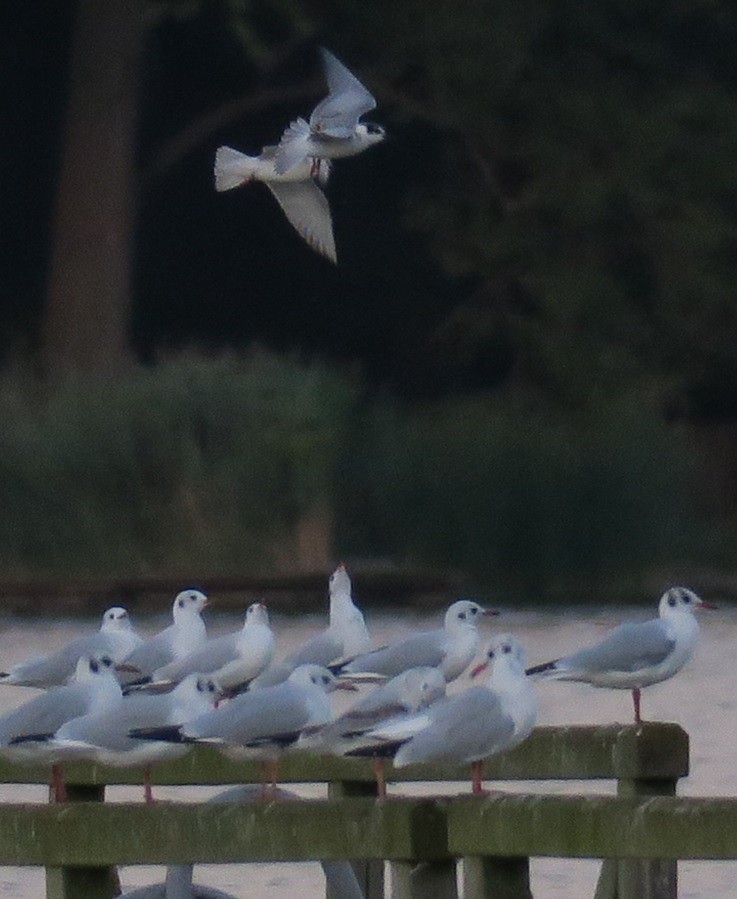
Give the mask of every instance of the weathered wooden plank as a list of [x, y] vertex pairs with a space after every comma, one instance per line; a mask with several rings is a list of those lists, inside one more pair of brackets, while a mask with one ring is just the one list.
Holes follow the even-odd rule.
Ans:
[[63, 806], [0, 805], [0, 864], [31, 864], [105, 867], [114, 864], [308, 860], [364, 857], [422, 861], [474, 856], [525, 856], [718, 859], [737, 858], [737, 799], [654, 798], [643, 801], [620, 797], [500, 795], [449, 799], [329, 800], [161, 805], [80, 803]]
[[[552, 727], [537, 728], [530, 738], [514, 750], [488, 760], [485, 768], [487, 780], [588, 779], [635, 779], [672, 780], [688, 774], [688, 735], [679, 725], [666, 723], [649, 723], [641, 726], [627, 725]], [[258, 782], [261, 775], [257, 763], [229, 761], [210, 747], [198, 746], [181, 759], [160, 764], [153, 769], [153, 782], [160, 785], [219, 784]], [[362, 759], [332, 758], [303, 754], [286, 755], [280, 765], [280, 780], [285, 783], [337, 781], [372, 782], [374, 777], [370, 762]], [[78, 763], [65, 765], [65, 779], [71, 784], [140, 784], [141, 772], [135, 769], [117, 769]], [[466, 781], [469, 776], [466, 766], [413, 766], [388, 773], [393, 782], [425, 781]], [[0, 761], [0, 783], [39, 783], [48, 781], [48, 769]]]
[[448, 848], [454, 856], [521, 856], [713, 859], [737, 858], [737, 799], [662, 797], [555, 796], [521, 795], [497, 793], [484, 798], [458, 797], [448, 804]]
[[274, 861], [359, 858], [447, 859], [445, 803], [430, 799], [390, 801], [356, 800], [321, 801], [181, 804], [166, 805], [77, 803], [65, 805], [0, 805], [0, 864], [89, 866], [102, 867], [115, 864], [183, 864], [197, 862], [227, 863], [247, 860]]

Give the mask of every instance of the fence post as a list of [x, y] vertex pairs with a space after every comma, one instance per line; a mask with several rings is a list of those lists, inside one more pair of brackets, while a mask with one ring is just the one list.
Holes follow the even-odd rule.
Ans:
[[532, 899], [529, 875], [529, 859], [525, 857], [464, 857], [463, 862], [463, 880], [464, 886], [463, 895], [464, 899]]
[[[350, 861], [365, 899], [384, 899], [384, 862], [379, 860], [351, 859]], [[375, 781], [359, 781], [337, 781], [328, 783], [328, 798], [377, 798], [377, 789]], [[327, 899], [339, 899], [332, 896], [328, 887], [327, 894]]]
[[458, 899], [455, 861], [446, 861], [417, 863], [412, 861], [390, 861], [391, 894], [393, 899]]
[[448, 852], [448, 801], [436, 800], [426, 803], [413, 814], [410, 824], [411, 830], [411, 850], [406, 858], [391, 860], [389, 865], [392, 899], [458, 899], [457, 872], [457, 859]]
[[[616, 861], [617, 871], [617, 888], [616, 899], [677, 899], [677, 859], [620, 859]], [[676, 780], [623, 779], [618, 781], [617, 788], [618, 795], [643, 797], [660, 796], [673, 796], [676, 792]]]
[[[675, 796], [678, 778], [688, 773], [689, 745], [688, 736], [677, 724], [649, 723], [644, 725], [623, 729], [615, 750], [618, 766], [623, 772], [617, 781], [617, 795], [625, 797]], [[604, 859], [594, 899], [677, 899], [677, 859]]]
[[[104, 866], [64, 866], [62, 867], [46, 867], [46, 899], [112, 899], [120, 894], [120, 883], [116, 868]], [[67, 784], [67, 797], [70, 802], [104, 802], [105, 786], [99, 785]], [[54, 800], [53, 791], [50, 791], [50, 800]]]

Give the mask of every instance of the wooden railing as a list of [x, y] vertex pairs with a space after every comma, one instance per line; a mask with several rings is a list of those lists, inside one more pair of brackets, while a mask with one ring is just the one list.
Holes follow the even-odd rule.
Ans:
[[[508, 790], [474, 798], [464, 784], [453, 797], [375, 799], [371, 766], [363, 760], [289, 756], [280, 765], [283, 783], [328, 782], [328, 799], [234, 803], [103, 803], [105, 785], [138, 783], [138, 771], [76, 764], [65, 767], [71, 802], [65, 805], [0, 805], [0, 865], [44, 865], [47, 870], [47, 896], [51, 899], [109, 899], [116, 894], [115, 866], [119, 864], [170, 864], [353, 859], [366, 899], [383, 897], [385, 860], [391, 867], [392, 895], [400, 899], [457, 896], [456, 864], [463, 859], [463, 896], [467, 899], [530, 899], [529, 858], [539, 856], [604, 858], [595, 899], [673, 899], [677, 894], [677, 858], [737, 858], [737, 800], [676, 798], [676, 781], [688, 773], [688, 737], [676, 724], [647, 724], [640, 726], [538, 728], [522, 746], [487, 763], [488, 787], [496, 781], [608, 779], [617, 781], [617, 795], [534, 795]], [[256, 764], [229, 762], [208, 747], [198, 747], [181, 760], [161, 764], [154, 772], [155, 784], [239, 784], [259, 780]], [[467, 781], [467, 770], [417, 766], [392, 773], [392, 781]], [[43, 783], [48, 772], [4, 763], [0, 765], [0, 782]]]

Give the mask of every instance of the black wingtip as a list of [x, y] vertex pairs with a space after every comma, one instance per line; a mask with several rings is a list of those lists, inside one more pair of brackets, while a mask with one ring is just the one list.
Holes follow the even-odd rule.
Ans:
[[397, 740], [393, 741], [383, 742], [373, 746], [360, 747], [346, 752], [345, 755], [350, 757], [365, 758], [393, 758], [399, 749], [408, 740]]
[[129, 737], [136, 739], [158, 741], [162, 742], [183, 743], [192, 742], [192, 740], [183, 735], [179, 725], [171, 725], [169, 726], [152, 727], [132, 729], [129, 733]]
[[127, 691], [134, 688], [144, 686], [152, 682], [152, 676], [146, 676], [137, 679], [125, 682], [122, 687], [125, 696]]
[[528, 676], [546, 672], [555, 669], [559, 660], [558, 659], [545, 663], [544, 663], [528, 668], [525, 672]]
[[331, 673], [336, 676], [339, 676], [346, 673], [346, 669], [358, 656], [355, 655], [347, 658], [343, 658], [338, 661], [326, 666]]
[[299, 738], [302, 732], [300, 731], [287, 732], [249, 741], [243, 745], [252, 748], [258, 748], [264, 746], [268, 746], [275, 745], [281, 749], [285, 749], [294, 744]]
[[37, 733], [33, 734], [28, 734], [18, 735], [10, 739], [9, 745], [17, 745], [34, 742], [34, 743], [41, 742], [47, 742], [54, 737], [54, 733]]

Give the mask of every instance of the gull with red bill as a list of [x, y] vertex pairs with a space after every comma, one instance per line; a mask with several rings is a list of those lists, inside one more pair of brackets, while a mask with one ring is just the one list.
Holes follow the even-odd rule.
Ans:
[[632, 690], [635, 723], [641, 723], [641, 689], [672, 677], [681, 670], [691, 657], [700, 630], [693, 613], [699, 609], [715, 609], [716, 605], [702, 599], [690, 589], [683, 587], [672, 587], [662, 595], [658, 606], [659, 617], [643, 622], [628, 622], [616, 627], [603, 641], [569, 655], [528, 669], [526, 674], [553, 679], [584, 682], [599, 687]]
[[[472, 793], [483, 794], [483, 763], [485, 758], [506, 751], [526, 739], [533, 729], [537, 714], [537, 701], [532, 684], [525, 674], [524, 651], [518, 640], [510, 634], [501, 634], [493, 640], [484, 661], [473, 669], [471, 676], [475, 677], [490, 668], [490, 673], [484, 682], [434, 703], [422, 714], [377, 728], [370, 735], [385, 742], [384, 756], [393, 756], [396, 768], [418, 763], [471, 764]], [[369, 753], [359, 750], [348, 755], [363, 755]]]

